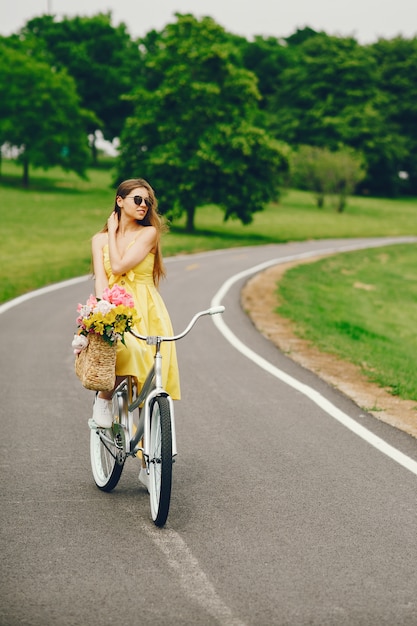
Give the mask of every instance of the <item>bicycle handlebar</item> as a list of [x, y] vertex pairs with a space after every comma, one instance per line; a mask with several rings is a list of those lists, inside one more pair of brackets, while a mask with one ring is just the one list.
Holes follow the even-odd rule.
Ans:
[[137, 338], [146, 341], [148, 345], [155, 345], [158, 343], [165, 341], [175, 341], [182, 338], [189, 333], [199, 318], [206, 315], [214, 315], [219, 314], [224, 312], [225, 307], [221, 305], [202, 311], [201, 311], [194, 315], [190, 322], [183, 332], [177, 335], [168, 337], [169, 336], [145, 336], [135, 332], [131, 329], [128, 331]]

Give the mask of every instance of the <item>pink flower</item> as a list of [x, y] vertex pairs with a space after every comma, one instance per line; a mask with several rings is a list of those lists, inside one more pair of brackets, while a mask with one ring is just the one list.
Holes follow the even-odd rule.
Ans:
[[110, 302], [115, 305], [123, 305], [133, 309], [134, 303], [133, 298], [125, 289], [116, 284], [110, 289], [108, 288], [103, 291], [102, 298]]
[[[124, 334], [129, 331], [137, 316], [134, 306], [134, 301], [132, 296], [123, 288], [118, 285], [114, 285], [112, 289], [105, 289], [100, 299], [91, 294], [85, 305], [78, 304], [77, 311], [78, 315], [76, 320], [78, 329], [78, 334], [84, 337], [91, 333], [100, 334], [111, 346], [119, 338], [124, 344]], [[82, 348], [77, 340], [72, 348], [78, 353]]]
[[87, 307], [91, 307], [91, 309], [94, 309], [97, 304], [97, 299], [94, 295], [90, 295], [90, 296], [87, 301], [86, 304]]

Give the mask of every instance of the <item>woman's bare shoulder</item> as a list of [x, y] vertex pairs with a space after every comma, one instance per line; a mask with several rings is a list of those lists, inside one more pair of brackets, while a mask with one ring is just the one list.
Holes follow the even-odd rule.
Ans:
[[108, 236], [107, 232], [103, 232], [101, 231], [97, 233], [92, 237], [92, 244], [93, 248], [97, 247], [98, 248], [103, 248], [108, 242]]
[[154, 242], [157, 238], [157, 236], [158, 232], [155, 226], [151, 225], [141, 229], [140, 234], [140, 239], [138, 238], [135, 240], [141, 240], [152, 241]]

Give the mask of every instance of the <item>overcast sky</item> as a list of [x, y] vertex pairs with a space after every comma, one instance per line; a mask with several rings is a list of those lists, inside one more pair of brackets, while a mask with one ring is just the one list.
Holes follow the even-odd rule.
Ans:
[[213, 18], [229, 32], [242, 35], [249, 39], [256, 35], [284, 37], [305, 26], [337, 36], [353, 36], [361, 43], [370, 43], [381, 37], [390, 39], [400, 34], [406, 37], [417, 37], [417, 0], [328, 0], [250, 0], [164, 0], [57, 0], [0, 0], [0, 34], [9, 35], [21, 28], [28, 19], [50, 12], [57, 16], [94, 15], [100, 12], [112, 11], [114, 25], [124, 22], [132, 36], [142, 36], [153, 28], [159, 30], [175, 19], [174, 13], [191, 13], [197, 17], [208, 15]]

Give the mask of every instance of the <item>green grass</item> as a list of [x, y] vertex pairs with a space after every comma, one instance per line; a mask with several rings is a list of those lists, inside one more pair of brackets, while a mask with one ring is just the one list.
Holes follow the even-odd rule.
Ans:
[[417, 351], [417, 244], [406, 244], [341, 254], [323, 259], [312, 264], [299, 266], [289, 270], [278, 284], [279, 313], [295, 322], [299, 335], [311, 341], [323, 352], [335, 354], [343, 359], [358, 365], [369, 379], [403, 399], [417, 400], [417, 380], [416, 373]]
[[[416, 358], [417, 288], [416, 284], [417, 250], [413, 244], [339, 255], [311, 265], [303, 265], [288, 272], [279, 287], [280, 296], [285, 302], [279, 311], [297, 322], [302, 333], [325, 351], [333, 352], [361, 366], [371, 379], [402, 397], [417, 400], [417, 384], [413, 381]], [[0, 185], [1, 233], [0, 260], [0, 303], [33, 289], [65, 279], [91, 272], [90, 243], [92, 235], [102, 227], [113, 207], [114, 195], [111, 170], [108, 163], [89, 171], [87, 182], [57, 169], [48, 171], [32, 170], [30, 190], [21, 189], [21, 170], [11, 161], [3, 161]], [[239, 246], [256, 245], [308, 239], [372, 236], [417, 235], [417, 199], [394, 200], [356, 197], [350, 199], [344, 213], [339, 215], [330, 205], [322, 209], [316, 208], [312, 194], [292, 190], [284, 193], [279, 204], [272, 204], [264, 211], [255, 214], [253, 223], [247, 227], [234, 220], [224, 223], [222, 213], [216, 206], [199, 207], [196, 217], [196, 232], [190, 235], [185, 232], [185, 217], [173, 224], [163, 240], [164, 256]]]
[[[21, 186], [21, 171], [15, 163], [5, 160], [2, 165], [2, 176], [0, 187], [2, 244], [0, 248], [0, 303], [36, 288], [91, 271], [90, 248], [91, 236], [103, 226], [113, 206], [114, 192], [111, 169], [104, 167], [88, 171], [89, 181], [82, 181], [74, 174], [56, 170], [31, 170], [31, 187], [25, 191]], [[192, 236], [185, 232], [185, 217], [172, 225], [169, 233], [163, 237], [164, 256], [224, 248], [319, 238], [396, 235], [416, 233], [417, 202], [413, 200], [380, 200], [365, 198], [351, 198], [344, 214], [337, 214], [333, 208], [317, 209], [311, 194], [298, 191], [291, 191], [284, 194], [280, 204], [271, 204], [265, 211], [256, 213], [252, 225], [245, 226], [235, 219], [223, 223], [223, 215], [219, 208], [212, 206], [198, 208], [196, 220], [196, 231]]]

